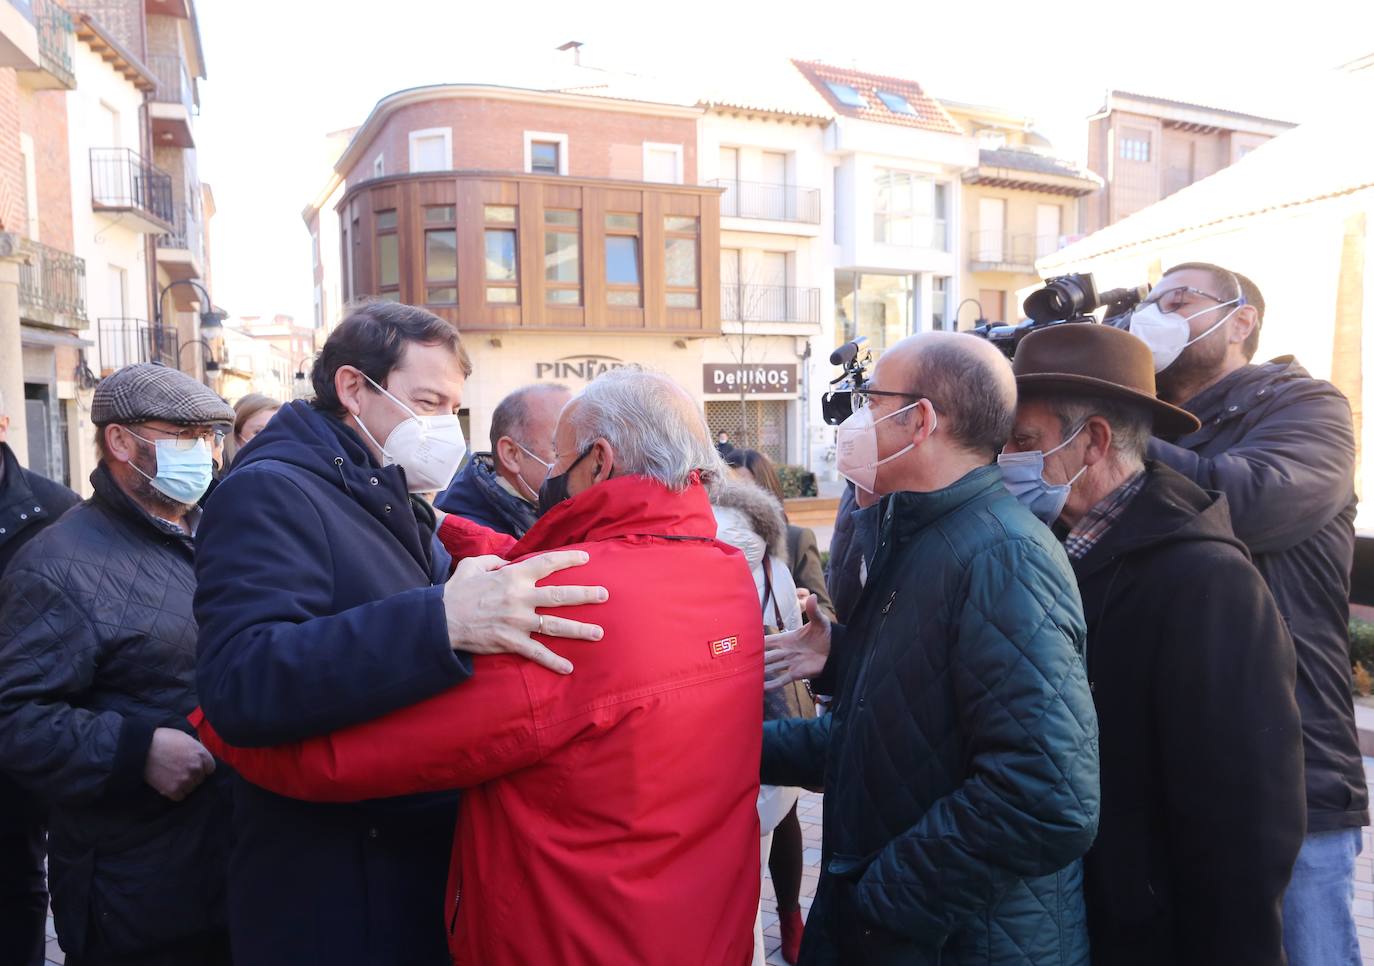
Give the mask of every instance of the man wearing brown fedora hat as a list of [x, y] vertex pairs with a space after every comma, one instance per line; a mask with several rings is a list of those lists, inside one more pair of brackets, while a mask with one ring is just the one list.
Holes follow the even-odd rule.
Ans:
[[1118, 328], [1072, 323], [1035, 332], [1023, 339], [1014, 361], [1019, 397], [1016, 423], [1000, 461], [1008, 487], [1062, 535], [1078, 581], [1087, 622], [1087, 669], [1100, 722], [1102, 813], [1099, 834], [1085, 861], [1085, 892], [1093, 964], [1284, 964], [1281, 903], [1303, 836], [1305, 817], [1301, 729], [1296, 701], [1294, 645], [1266, 584], [1231, 528], [1226, 501], [1144, 455], [1152, 435], [1173, 436], [1198, 429], [1194, 416], [1156, 398], [1152, 353], [1145, 343]]

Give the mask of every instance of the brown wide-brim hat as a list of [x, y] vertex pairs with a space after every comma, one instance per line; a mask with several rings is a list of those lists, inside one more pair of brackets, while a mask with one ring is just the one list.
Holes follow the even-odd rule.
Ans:
[[1037, 330], [1024, 337], [1017, 346], [1013, 366], [1019, 393], [1026, 396], [1064, 393], [1079, 396], [1096, 396], [1138, 403], [1152, 414], [1155, 434], [1162, 437], [1176, 437], [1199, 430], [1201, 424], [1194, 415], [1159, 399], [1156, 394], [1155, 372], [1152, 352], [1144, 341], [1124, 330], [1097, 323], [1064, 323]]

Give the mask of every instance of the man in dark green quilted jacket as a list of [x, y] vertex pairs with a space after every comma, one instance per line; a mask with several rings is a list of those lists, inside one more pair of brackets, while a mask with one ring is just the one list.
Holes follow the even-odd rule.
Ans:
[[802, 949], [802, 964], [1025, 964], [1067, 966], [1089, 962], [1080, 859], [1094, 840], [1099, 807], [1097, 722], [1081, 656], [1086, 627], [1072, 570], [1055, 537], [1006, 491], [995, 461], [1013, 423], [1016, 398], [1011, 367], [992, 346], [967, 334], [927, 333], [902, 340], [884, 354], [837, 440], [841, 472], [881, 497], [878, 547], [849, 625], [828, 625], [811, 600], [806, 628], [770, 639], [768, 666], [773, 683], [816, 675], [836, 696], [833, 714], [766, 724], [761, 778], [770, 784], [825, 785], [822, 870]]

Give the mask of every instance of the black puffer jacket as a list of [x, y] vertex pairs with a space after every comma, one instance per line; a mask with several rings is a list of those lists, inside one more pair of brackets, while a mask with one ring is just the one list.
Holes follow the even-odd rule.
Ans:
[[1356, 505], [1354, 489], [1355, 442], [1349, 402], [1332, 384], [1313, 378], [1289, 356], [1265, 364], [1242, 367], [1184, 405], [1204, 423], [1200, 429], [1171, 443], [1153, 440], [1148, 453], [1206, 489], [1226, 495], [1235, 534], [1248, 548], [1293, 636], [1297, 658], [1297, 698], [1303, 725], [1309, 833], [1368, 824], [1368, 796], [1353, 713], [1348, 611]]
[[3, 472], [0, 476], [0, 575], [4, 572], [14, 555], [45, 526], [54, 522], [67, 510], [81, 502], [80, 497], [65, 486], [23, 468], [8, 444], [0, 443], [0, 460], [3, 464]]
[[[0, 576], [4, 573], [9, 563], [22, 547], [45, 527], [53, 523], [67, 510], [81, 501], [79, 496], [64, 486], [23, 468], [8, 444], [0, 443], [0, 463], [4, 464], [0, 477]], [[32, 822], [41, 820], [42, 810], [35, 801], [7, 776], [0, 772], [0, 834], [15, 832]]]
[[226, 770], [217, 771], [181, 804], [162, 797], [143, 781], [143, 767], [155, 727], [190, 729], [185, 717], [197, 704], [194, 684], [197, 632], [192, 613], [194, 581], [191, 540], [154, 521], [125, 496], [102, 466], [91, 476], [96, 494], [29, 542], [10, 564], [0, 595], [0, 767], [49, 804], [49, 862], [52, 898], [59, 937], [67, 953], [81, 955], [97, 929], [100, 950], [115, 954], [135, 954], [224, 929], [224, 892], [230, 823]]
[[1231, 530], [1224, 497], [1206, 493], [1165, 466], [1151, 463], [1142, 488], [1106, 533], [1075, 565], [1088, 624], [1087, 667], [1100, 725], [1102, 808], [1099, 835], [1084, 863], [1093, 966], [1209, 966], [1220, 963], [1278, 966], [1283, 963], [1281, 904], [1305, 830], [1301, 729], [1294, 694], [1294, 648], [1269, 592]]

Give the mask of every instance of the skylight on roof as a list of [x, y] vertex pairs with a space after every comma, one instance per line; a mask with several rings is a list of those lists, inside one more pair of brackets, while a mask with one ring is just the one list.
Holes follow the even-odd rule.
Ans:
[[906, 97], [895, 93], [879, 90], [876, 94], [886, 107], [894, 113], [916, 116], [917, 112]]
[[851, 107], [862, 108], [868, 107], [868, 103], [853, 86], [836, 82], [826, 82], [826, 86], [830, 91], [841, 103]]

